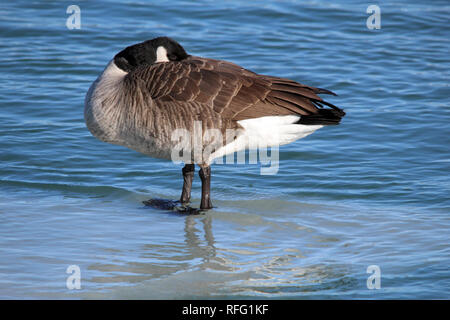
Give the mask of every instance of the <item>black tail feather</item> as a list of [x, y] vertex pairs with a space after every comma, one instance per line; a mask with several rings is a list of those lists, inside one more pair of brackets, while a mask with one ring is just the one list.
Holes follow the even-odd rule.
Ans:
[[341, 109], [334, 107], [337, 109], [318, 109], [318, 113], [309, 115], [302, 115], [300, 119], [296, 124], [311, 125], [336, 125], [340, 123], [341, 119], [345, 116], [345, 112]]

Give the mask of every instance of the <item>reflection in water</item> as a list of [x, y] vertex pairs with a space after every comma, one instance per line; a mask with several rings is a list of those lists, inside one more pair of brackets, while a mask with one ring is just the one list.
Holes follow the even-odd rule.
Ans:
[[[214, 238], [212, 230], [212, 216], [207, 214], [198, 219], [198, 216], [188, 215], [185, 219], [185, 238], [186, 248], [190, 253], [193, 257], [197, 257], [202, 259], [203, 263], [208, 263], [211, 258], [215, 257], [216, 253], [216, 249], [214, 246]], [[204, 238], [206, 244], [202, 241], [198, 235], [200, 232], [196, 227], [196, 221], [200, 220], [203, 226]]]
[[[212, 217], [208, 215], [201, 216], [197, 215], [188, 215], [179, 219], [185, 219], [184, 228], [184, 241], [180, 242], [151, 243], [143, 244], [140, 249], [132, 248], [125, 249], [109, 248], [103, 250], [110, 255], [104, 257], [107, 262], [105, 263], [98, 262], [90, 265], [88, 268], [92, 276], [88, 281], [95, 283], [109, 284], [118, 283], [136, 283], [145, 280], [161, 278], [178, 272], [182, 270], [189, 270], [197, 267], [208, 266], [216, 254], [216, 249], [214, 246], [214, 238], [212, 230]], [[135, 261], [130, 261], [130, 256], [139, 255]], [[197, 226], [199, 222], [202, 226], [203, 232], [201, 232]], [[201, 233], [204, 233], [202, 240]], [[202, 261], [199, 265], [199, 259]]]
[[[115, 259], [107, 258], [108, 264], [97, 263], [90, 266], [89, 270], [100, 274], [91, 278], [90, 282], [109, 287], [115, 295], [130, 297], [140, 292], [138, 297], [161, 298], [166, 293], [168, 297], [173, 297], [174, 291], [181, 296], [186, 297], [211, 295], [216, 297], [245, 294], [253, 294], [265, 296], [280, 296], [308, 292], [312, 293], [339, 287], [353, 288], [358, 284], [348, 265], [311, 263], [305, 255], [303, 247], [322, 243], [326, 249], [327, 238], [322, 237], [311, 229], [294, 223], [280, 224], [268, 218], [246, 214], [247, 222], [242, 224], [243, 219], [236, 219], [240, 213], [225, 213], [209, 212], [203, 215], [170, 215], [180, 225], [180, 220], [184, 218], [184, 237], [174, 242], [174, 234], [168, 235], [170, 240], [156, 243], [152, 242], [144, 244], [139, 248], [120, 251], [115, 250]], [[217, 219], [218, 234], [223, 235], [224, 220], [230, 223], [237, 223], [234, 228], [242, 228], [240, 236], [235, 238], [227, 238], [227, 247], [222, 247], [218, 244], [223, 243], [223, 239], [215, 240], [213, 226], [213, 219]], [[261, 237], [255, 241], [245, 242], [246, 228], [253, 229], [253, 239], [259, 227]], [[291, 246], [281, 249], [277, 244], [285, 234], [290, 234]], [[132, 285], [135, 293], [124, 290], [119, 285]], [[275, 228], [277, 232], [271, 231], [271, 238], [266, 235], [268, 228]], [[129, 261], [134, 254], [134, 259]]]

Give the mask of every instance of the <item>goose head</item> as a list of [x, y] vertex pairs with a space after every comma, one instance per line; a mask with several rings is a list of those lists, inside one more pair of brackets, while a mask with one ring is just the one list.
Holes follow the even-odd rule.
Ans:
[[160, 63], [172, 61], [180, 61], [187, 58], [189, 56], [181, 45], [171, 38], [165, 37], [160, 37], [149, 40], [136, 44], [130, 46], [124, 49], [114, 56], [114, 62], [118, 68], [128, 73], [143, 65], [151, 65], [156, 63]]

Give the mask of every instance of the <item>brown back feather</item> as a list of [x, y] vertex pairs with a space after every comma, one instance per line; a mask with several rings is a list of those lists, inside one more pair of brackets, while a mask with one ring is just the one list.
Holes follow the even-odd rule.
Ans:
[[[229, 123], [241, 120], [268, 116], [293, 114], [298, 115], [310, 115], [317, 114], [324, 104], [333, 108], [338, 108], [322, 100], [317, 94], [323, 93], [334, 94], [330, 91], [304, 85], [288, 79], [259, 75], [230, 62], [203, 58], [192, 56], [184, 60], [176, 62], [159, 63], [154, 65], [142, 67], [129, 74], [128, 77], [138, 82], [140, 87], [148, 92], [158, 107], [164, 108], [164, 101], [176, 101], [186, 116], [190, 114], [190, 108], [195, 105], [195, 116], [201, 120], [206, 116], [210, 117], [211, 112], [218, 114], [223, 122]], [[203, 106], [207, 112], [198, 111], [199, 104]]]

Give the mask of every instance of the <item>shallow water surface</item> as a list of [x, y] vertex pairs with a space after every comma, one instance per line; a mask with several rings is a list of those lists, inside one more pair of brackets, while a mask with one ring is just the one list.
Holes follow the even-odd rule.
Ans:
[[[367, 30], [367, 5], [356, 1], [227, 1], [220, 4], [214, 1], [161, 1], [149, 3], [133, 1], [78, 1], [81, 12], [81, 29], [66, 29], [66, 4], [58, 1], [12, 1], [1, 4], [0, 96], [0, 298], [170, 299], [193, 298], [310, 298], [358, 299], [450, 298], [449, 250], [450, 168], [449, 48], [448, 3], [443, 1], [421, 4], [417, 1], [381, 3], [381, 30]], [[260, 165], [215, 165], [212, 169], [212, 192], [214, 209], [200, 215], [189, 216], [143, 207], [142, 201], [151, 198], [177, 199], [182, 188], [181, 166], [147, 157], [122, 147], [105, 144], [91, 136], [83, 121], [83, 104], [86, 91], [113, 55], [127, 45], [165, 34], [179, 41], [191, 54], [232, 61], [256, 72], [290, 78], [309, 85], [327, 88], [340, 95], [328, 99], [348, 112], [341, 125], [322, 129], [306, 138], [280, 148], [280, 163], [277, 175], [260, 175]], [[68, 266], [77, 265], [81, 272], [81, 290], [66, 288]], [[381, 288], [369, 290], [367, 267], [377, 265], [381, 272]], [[196, 175], [193, 192], [193, 205], [200, 203], [200, 182]]]

